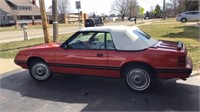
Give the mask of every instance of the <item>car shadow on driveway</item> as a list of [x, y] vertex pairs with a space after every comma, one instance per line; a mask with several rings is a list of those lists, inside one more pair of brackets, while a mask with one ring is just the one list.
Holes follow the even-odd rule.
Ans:
[[8, 90], [12, 91], [17, 92], [23, 97], [27, 97], [41, 100], [42, 101], [48, 101], [68, 103], [83, 103], [88, 105], [81, 111], [125, 111], [123, 110], [130, 111], [184, 111], [199, 111], [199, 93], [200, 87], [198, 86], [176, 83], [175, 79], [164, 81], [159, 81], [156, 88], [152, 91], [148, 93], [138, 93], [131, 90], [124, 84], [122, 80], [118, 79], [103, 78], [91, 77], [64, 75], [57, 74], [53, 79], [47, 82], [39, 83], [30, 78], [28, 71], [23, 71], [11, 74], [1, 77], [1, 90]]

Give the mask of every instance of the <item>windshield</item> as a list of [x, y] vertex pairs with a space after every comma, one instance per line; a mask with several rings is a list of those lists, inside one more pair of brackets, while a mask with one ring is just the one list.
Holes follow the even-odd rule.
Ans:
[[85, 23], [86, 22], [88, 23], [92, 22], [92, 19], [86, 19]]
[[149, 45], [151, 46], [155, 45], [158, 41], [152, 38], [151, 37], [150, 35], [138, 29], [139, 30], [134, 30], [133, 33], [139, 38]]

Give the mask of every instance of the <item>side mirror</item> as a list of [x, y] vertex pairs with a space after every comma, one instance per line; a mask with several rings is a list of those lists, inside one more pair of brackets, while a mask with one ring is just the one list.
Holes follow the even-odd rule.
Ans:
[[64, 49], [68, 49], [68, 45], [66, 44], [62, 44], [60, 47]]
[[65, 50], [73, 48], [69, 45], [65, 45], [67, 44], [63, 45], [62, 44], [61, 48], [65, 49]]

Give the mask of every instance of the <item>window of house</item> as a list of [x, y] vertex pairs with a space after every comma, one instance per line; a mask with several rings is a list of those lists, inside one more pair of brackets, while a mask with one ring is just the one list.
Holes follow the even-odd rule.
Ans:
[[31, 6], [20, 6], [19, 9], [22, 10], [32, 10]]
[[6, 19], [4, 15], [2, 17], [2, 21], [6, 21]]
[[35, 19], [41, 19], [41, 16], [34, 16]]
[[31, 7], [27, 7], [27, 10], [32, 10], [32, 8]]

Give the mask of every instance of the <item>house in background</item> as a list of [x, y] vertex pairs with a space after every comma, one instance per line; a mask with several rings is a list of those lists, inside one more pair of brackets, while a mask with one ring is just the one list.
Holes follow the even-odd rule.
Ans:
[[[60, 14], [58, 13], [57, 17], [58, 15], [58, 22], [61, 23], [75, 23], [79, 21], [79, 18], [81, 22], [83, 21], [84, 22], [87, 18], [88, 20], [88, 14], [84, 13], [81, 11], [79, 12], [81, 13], [69, 13], [71, 12], [67, 13], [67, 12], [64, 14]], [[49, 18], [50, 23], [52, 23], [53, 20], [52, 15], [52, 6], [50, 6], [47, 11], [47, 14]], [[80, 18], [79, 17], [80, 15]]]
[[9, 26], [17, 24], [23, 24], [21, 23], [32, 24], [41, 23], [41, 18], [40, 9], [36, 4], [36, 0], [0, 0], [0, 26]]

